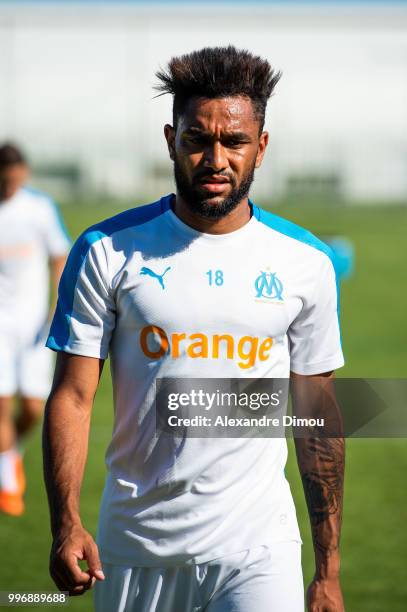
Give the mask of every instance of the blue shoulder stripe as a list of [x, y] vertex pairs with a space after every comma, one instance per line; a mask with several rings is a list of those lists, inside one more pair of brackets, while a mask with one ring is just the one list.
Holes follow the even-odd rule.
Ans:
[[43, 197], [47, 199], [50, 199], [50, 196], [44, 192], [38, 189], [28, 185], [24, 185], [23, 190], [33, 195]]
[[259, 221], [278, 232], [304, 243], [326, 254], [330, 259], [335, 269], [335, 259], [332, 249], [325, 243], [309, 231], [294, 223], [275, 214], [260, 208], [253, 204], [252, 203], [253, 213]]
[[69, 244], [72, 244], [72, 240], [64, 222], [59, 206], [56, 204], [54, 200], [50, 199], [50, 203], [53, 208], [61, 230], [67, 240]]
[[260, 208], [250, 202], [255, 217], [262, 223], [278, 232], [308, 245], [322, 252], [329, 257], [335, 273], [335, 277], [337, 294], [337, 306], [338, 324], [340, 330], [340, 323], [339, 319], [340, 313], [340, 295], [339, 276], [336, 267], [336, 259], [332, 250], [329, 246], [315, 236], [309, 231], [294, 223], [270, 212]]
[[66, 348], [70, 333], [70, 324], [73, 308], [77, 279], [91, 247], [97, 241], [127, 228], [143, 224], [162, 214], [169, 208], [170, 195], [156, 202], [126, 211], [92, 226], [82, 233], [71, 250], [59, 284], [57, 305], [46, 346], [54, 350], [60, 351]]

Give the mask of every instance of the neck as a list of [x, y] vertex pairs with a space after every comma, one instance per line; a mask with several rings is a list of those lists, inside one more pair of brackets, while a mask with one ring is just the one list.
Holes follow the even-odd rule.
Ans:
[[247, 224], [251, 216], [251, 208], [249, 204], [248, 197], [243, 198], [235, 208], [225, 216], [218, 219], [209, 219], [201, 216], [190, 209], [178, 191], [173, 206], [173, 211], [184, 223], [197, 230], [204, 233], [215, 234], [225, 234], [237, 230]]

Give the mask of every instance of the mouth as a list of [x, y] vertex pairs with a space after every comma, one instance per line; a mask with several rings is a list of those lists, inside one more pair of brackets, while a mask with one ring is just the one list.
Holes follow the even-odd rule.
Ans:
[[227, 186], [230, 185], [230, 181], [226, 178], [221, 176], [217, 177], [215, 174], [211, 176], [203, 177], [197, 182], [202, 189], [211, 193], [217, 193], [215, 194], [221, 193], [226, 190]]

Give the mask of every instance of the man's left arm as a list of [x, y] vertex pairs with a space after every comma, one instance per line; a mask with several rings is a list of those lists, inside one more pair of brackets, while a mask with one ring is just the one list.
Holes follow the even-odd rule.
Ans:
[[309, 612], [344, 612], [344, 606], [340, 583], [340, 540], [343, 500], [345, 453], [345, 446], [342, 428], [341, 413], [335, 398], [332, 372], [319, 375], [307, 376], [291, 373], [291, 390], [293, 413], [296, 417], [323, 418], [325, 423], [321, 431], [309, 430], [294, 433], [297, 458], [309, 514], [315, 557], [315, 574], [307, 593], [307, 604]]

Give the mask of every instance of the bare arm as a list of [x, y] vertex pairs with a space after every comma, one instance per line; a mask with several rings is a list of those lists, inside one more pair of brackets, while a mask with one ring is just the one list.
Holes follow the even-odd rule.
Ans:
[[55, 310], [57, 301], [58, 293], [58, 287], [61, 276], [67, 259], [65, 255], [61, 255], [63, 256], [50, 257], [49, 262], [50, 273], [51, 283], [51, 303], [49, 311], [49, 320], [51, 320]]
[[[79, 504], [81, 486], [87, 457], [90, 420], [94, 397], [103, 367], [103, 360], [59, 353], [57, 359], [53, 388], [46, 405], [44, 421], [43, 436], [44, 477], [48, 496], [53, 540], [50, 563], [50, 573], [59, 589], [68, 591], [73, 595], [81, 594], [91, 587], [96, 579], [104, 579], [96, 545], [90, 535], [84, 529], [81, 524]], [[81, 558], [87, 560], [89, 569], [86, 573], [80, 569], [78, 562]]]
[[312, 612], [322, 610], [329, 612], [343, 612], [344, 606], [339, 582], [340, 562], [340, 539], [342, 515], [345, 454], [345, 445], [342, 433], [342, 421], [340, 411], [335, 398], [332, 373], [316, 376], [302, 376], [291, 373], [291, 389], [293, 404], [293, 413], [300, 417], [325, 418], [324, 437], [310, 431], [307, 436], [295, 438], [296, 453], [303, 484], [311, 526], [315, 557], [316, 573], [307, 595], [308, 609]]

